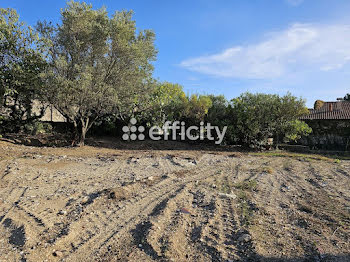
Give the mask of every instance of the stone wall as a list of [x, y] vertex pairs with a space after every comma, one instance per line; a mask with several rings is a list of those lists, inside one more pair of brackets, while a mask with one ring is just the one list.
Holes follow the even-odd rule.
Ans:
[[307, 120], [306, 123], [311, 127], [313, 131], [308, 137], [304, 137], [298, 142], [303, 145], [307, 145], [313, 149], [336, 150], [350, 150], [350, 120]]

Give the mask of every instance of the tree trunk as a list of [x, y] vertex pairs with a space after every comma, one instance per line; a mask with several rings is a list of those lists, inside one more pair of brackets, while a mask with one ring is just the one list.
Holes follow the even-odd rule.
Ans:
[[71, 144], [71, 146], [76, 146], [77, 144], [77, 142], [79, 138], [79, 131], [78, 126], [76, 122], [77, 121], [73, 121], [74, 129], [74, 136], [73, 140]]
[[88, 117], [86, 118], [81, 118], [81, 131], [79, 139], [79, 144], [77, 145], [81, 146], [84, 146], [85, 144], [85, 142], [86, 134], [89, 128], [89, 119]]
[[79, 146], [83, 146], [85, 145], [85, 141], [86, 135], [88, 131], [92, 126], [92, 125], [97, 119], [97, 117], [91, 119], [88, 117], [84, 118], [81, 118], [80, 120], [80, 124], [78, 125], [75, 121], [73, 122], [75, 131], [75, 135], [72, 145]]
[[80, 133], [79, 144], [77, 145], [82, 146], [86, 145], [85, 144], [86, 132], [87, 132], [86, 128], [83, 128], [82, 126], [81, 135]]

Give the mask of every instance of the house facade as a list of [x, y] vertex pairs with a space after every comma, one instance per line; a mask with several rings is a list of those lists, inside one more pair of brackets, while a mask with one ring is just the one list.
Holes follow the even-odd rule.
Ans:
[[312, 128], [313, 132], [307, 137], [302, 138], [300, 141], [301, 144], [310, 146], [312, 148], [319, 149], [350, 150], [350, 101], [340, 100], [333, 102], [327, 102], [319, 101], [315, 102], [315, 106], [313, 109], [309, 109], [309, 114], [302, 117], [299, 119], [304, 121]]
[[67, 119], [52, 105], [48, 104], [44, 104], [41, 102], [37, 100], [34, 100], [32, 106], [33, 106], [32, 110], [35, 114], [39, 115], [42, 107], [46, 108], [45, 109], [44, 114], [39, 120], [43, 122], [62, 123], [67, 122]]

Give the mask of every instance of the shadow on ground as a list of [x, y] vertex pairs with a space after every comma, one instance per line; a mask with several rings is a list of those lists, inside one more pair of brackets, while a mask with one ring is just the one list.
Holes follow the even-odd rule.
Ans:
[[[266, 156], [292, 156], [291, 153], [295, 156], [306, 157], [312, 155], [319, 157], [324, 157], [336, 160], [350, 160], [350, 151], [335, 151], [311, 150], [305, 147], [297, 146], [285, 146], [281, 147], [282, 151], [269, 150], [261, 151], [246, 148], [236, 145], [217, 145], [213, 142], [209, 143], [208, 141], [188, 141], [184, 142], [180, 141], [165, 140], [155, 141], [150, 140], [138, 141], [125, 141], [118, 137], [96, 137], [88, 137], [85, 142], [86, 145], [97, 148], [138, 151], [139, 150], [150, 150], [169, 151], [173, 150], [182, 151], [199, 151], [222, 152], [243, 152], [247, 153], [258, 152], [266, 152]], [[0, 139], [1, 140], [15, 144], [37, 147], [71, 147], [71, 139], [68, 135], [60, 134], [56, 135], [48, 134], [31, 135], [19, 134], [8, 134]], [[285, 153], [288, 155], [283, 155]]]

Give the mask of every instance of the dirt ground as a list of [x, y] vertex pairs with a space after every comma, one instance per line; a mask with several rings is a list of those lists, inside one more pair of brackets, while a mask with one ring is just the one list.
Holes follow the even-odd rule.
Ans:
[[276, 153], [255, 153], [222, 152], [190, 146], [164, 150], [142, 148], [138, 150], [117, 149], [102, 143], [81, 148], [53, 148], [22, 146], [0, 141], [0, 261], [270, 261], [350, 261], [350, 161], [307, 155]]

